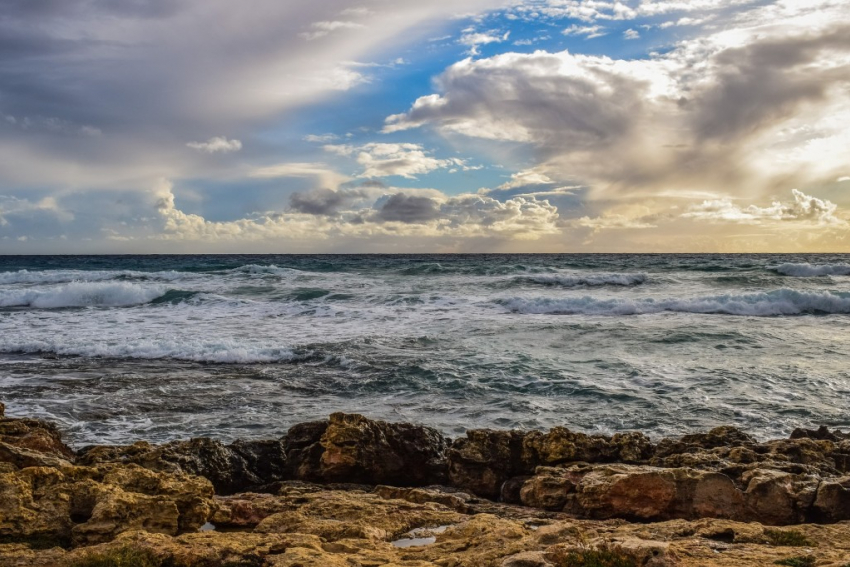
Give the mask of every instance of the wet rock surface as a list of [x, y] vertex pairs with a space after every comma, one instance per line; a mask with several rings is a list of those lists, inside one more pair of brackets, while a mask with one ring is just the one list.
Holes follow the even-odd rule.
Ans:
[[51, 423], [3, 416], [0, 410], [0, 564], [25, 566], [115, 564], [137, 555], [154, 566], [448, 566], [687, 565], [769, 565], [780, 560], [811, 557], [814, 565], [845, 567], [850, 563], [850, 481], [846, 462], [850, 442], [843, 433], [822, 429], [796, 430], [791, 439], [761, 442], [730, 426], [655, 443], [639, 433], [587, 435], [559, 427], [547, 432], [475, 430], [453, 443], [431, 428], [370, 420], [360, 415], [334, 414], [329, 419], [295, 426], [280, 439], [223, 444], [206, 438], [156, 445], [140, 442], [123, 446], [86, 447], [74, 453]]

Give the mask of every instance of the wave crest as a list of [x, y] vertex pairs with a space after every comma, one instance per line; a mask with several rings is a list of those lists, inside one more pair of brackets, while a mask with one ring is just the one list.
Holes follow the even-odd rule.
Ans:
[[648, 275], [639, 273], [632, 274], [624, 273], [598, 273], [594, 274], [540, 274], [518, 277], [514, 281], [550, 286], [567, 287], [577, 287], [586, 286], [593, 287], [610, 285], [630, 287], [645, 283]]
[[685, 299], [600, 299], [587, 296], [572, 298], [514, 298], [497, 301], [512, 312], [524, 314], [575, 314], [598, 315], [634, 315], [670, 312], [768, 317], [808, 314], [850, 314], [850, 293], [800, 291], [784, 288], [767, 292], [735, 295], [722, 295]]
[[850, 264], [844, 263], [815, 265], [807, 263], [786, 263], [771, 269], [782, 275], [797, 277], [814, 277], [832, 275], [836, 275], [843, 276], [850, 275]]
[[36, 289], [4, 290], [0, 291], [0, 307], [28, 307], [44, 309], [79, 307], [121, 307], [145, 304], [165, 295], [168, 291], [164, 285], [143, 285], [127, 282], [73, 282], [66, 285], [48, 289]]

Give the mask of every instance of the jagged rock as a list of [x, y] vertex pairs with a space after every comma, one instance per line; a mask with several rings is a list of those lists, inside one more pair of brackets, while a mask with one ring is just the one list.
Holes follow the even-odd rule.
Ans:
[[231, 494], [253, 488], [282, 479], [285, 466], [285, 458], [282, 441], [238, 441], [229, 446], [207, 438], [196, 438], [188, 441], [178, 441], [159, 446], [155, 446], [145, 442], [140, 442], [127, 446], [96, 446], [83, 448], [79, 453], [78, 462], [87, 465], [112, 462], [135, 464], [154, 471], [176, 472], [180, 471], [208, 478], [218, 494]]
[[62, 442], [60, 433], [55, 425], [44, 421], [31, 419], [18, 419], [5, 417], [0, 412], [0, 463], [9, 463], [19, 468], [30, 466], [64, 466], [74, 461], [75, 456], [73, 451]]
[[[653, 446], [647, 437], [640, 433], [623, 433], [611, 437], [578, 433], [562, 427], [556, 427], [545, 433], [535, 431], [529, 432], [480, 430], [468, 431], [466, 437], [455, 441], [449, 450], [449, 477], [452, 484], [484, 497], [495, 498], [503, 492], [503, 484], [512, 478], [532, 474], [537, 467], [579, 462], [596, 463], [620, 462], [635, 463], [648, 459], [653, 454]], [[518, 493], [507, 488], [504, 495], [506, 501], [517, 501]]]
[[524, 433], [515, 431], [472, 430], [467, 432], [466, 437], [453, 442], [448, 452], [448, 472], [449, 480], [452, 485], [472, 492], [481, 496], [493, 498], [498, 496], [502, 485], [507, 479], [528, 472], [522, 460]]
[[722, 426], [713, 429], [707, 433], [686, 435], [677, 440], [671, 439], [665, 439], [658, 443], [655, 449], [655, 457], [660, 458], [666, 457], [674, 454], [691, 453], [723, 447], [744, 447], [756, 445], [756, 440], [738, 429], [730, 426]]
[[790, 439], [797, 439], [806, 438], [816, 440], [825, 440], [835, 442], [850, 439], [850, 432], [846, 433], [839, 430], [830, 431], [827, 426], [821, 426], [816, 430], [797, 428], [790, 434]]
[[385, 486], [377, 486], [373, 492], [379, 496], [386, 499], [400, 499], [419, 504], [429, 503], [428, 502], [440, 504], [461, 513], [470, 513], [470, 502], [473, 498], [468, 494], [463, 492], [446, 490], [444, 487], [422, 488], [404, 488]]
[[548, 466], [576, 462], [598, 463], [615, 462], [634, 463], [644, 461], [652, 455], [653, 447], [648, 438], [641, 433], [633, 432], [618, 434], [610, 437], [573, 432], [563, 427], [554, 427], [548, 433], [532, 432], [526, 434], [523, 440], [523, 460], [526, 466]]
[[9, 470], [20, 469], [30, 467], [57, 467], [70, 466], [71, 462], [63, 458], [50, 454], [8, 444], [0, 441], [0, 463], [10, 465]]
[[570, 473], [577, 478], [575, 497], [568, 502], [566, 509], [584, 516], [603, 519], [617, 517], [642, 521], [654, 521], [677, 518], [722, 517], [735, 519], [743, 516], [743, 498], [730, 479], [718, 473], [689, 469], [662, 469], [643, 466], [613, 465], [593, 468], [586, 472], [580, 470]]
[[827, 522], [837, 522], [850, 519], [850, 476], [833, 481], [824, 481], [819, 485], [813, 507], [810, 521]]
[[140, 528], [171, 534], [197, 529], [213, 514], [212, 486], [205, 479], [178, 474], [158, 473], [134, 466], [118, 467], [108, 465], [101, 467], [67, 467], [61, 468], [33, 467], [0, 475], [0, 538], [13, 536], [25, 540], [48, 540], [60, 545], [97, 543], [110, 540], [123, 531]]
[[563, 470], [544, 468], [540, 467], [534, 477], [529, 478], [522, 484], [519, 500], [523, 505], [548, 510], [559, 511], [565, 508], [570, 494], [574, 492], [576, 488], [574, 480], [568, 476], [563, 474]]
[[[819, 482], [817, 478], [803, 475], [796, 475], [774, 470], [757, 469], [744, 475], [746, 489], [744, 495], [750, 518], [768, 525], [786, 525], [804, 522], [815, 499]], [[850, 509], [847, 516], [850, 517]]]
[[523, 552], [507, 557], [501, 562], [500, 567], [553, 567], [553, 564], [548, 561], [543, 552], [535, 552]]
[[326, 482], [348, 482], [370, 484], [393, 484], [403, 486], [416, 486], [445, 483], [447, 441], [438, 431], [432, 428], [402, 423], [392, 423], [370, 420], [360, 415], [336, 413], [331, 416], [326, 424], [313, 422], [292, 428], [284, 440], [289, 471], [299, 480]]
[[271, 515], [263, 519], [253, 530], [258, 533], [279, 533], [296, 532], [317, 534], [329, 541], [351, 538], [386, 540], [392, 536], [398, 536], [416, 528], [433, 527], [457, 523], [464, 519], [460, 514], [441, 505], [432, 503], [418, 504], [396, 499], [392, 500], [385, 499], [375, 494], [358, 491], [337, 492], [325, 491], [304, 491], [292, 486], [290, 491], [279, 496], [290, 503], [289, 509]]

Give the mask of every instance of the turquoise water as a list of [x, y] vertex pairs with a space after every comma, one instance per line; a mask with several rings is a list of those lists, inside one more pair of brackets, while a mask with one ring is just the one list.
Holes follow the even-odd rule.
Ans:
[[73, 443], [155, 441], [203, 435], [225, 438], [277, 436], [294, 423], [320, 418], [334, 411], [361, 412], [374, 417], [431, 424], [454, 436], [474, 427], [543, 428], [560, 425], [588, 432], [639, 429], [658, 437], [730, 423], [764, 436], [784, 435], [797, 425], [850, 426], [850, 340], [850, 257], [842, 255], [597, 255], [265, 256], [156, 256], [0, 257], [0, 397], [11, 413], [40, 416], [59, 422]]

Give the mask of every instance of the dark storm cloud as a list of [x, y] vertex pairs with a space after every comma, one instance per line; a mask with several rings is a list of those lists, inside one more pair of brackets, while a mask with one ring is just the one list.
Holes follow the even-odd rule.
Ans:
[[308, 214], [317, 215], [333, 215], [348, 207], [355, 201], [364, 197], [363, 192], [355, 190], [340, 190], [336, 191], [329, 189], [314, 189], [310, 191], [293, 193], [290, 198], [290, 207], [295, 211]]
[[156, 18], [167, 17], [176, 13], [184, 2], [180, 0], [0, 0], [0, 19], [32, 19], [36, 21], [42, 21], [46, 18], [60, 17], [94, 11], [104, 15], [115, 15], [148, 18]]
[[433, 199], [426, 197], [415, 196], [399, 193], [389, 197], [383, 204], [379, 211], [377, 216], [380, 220], [400, 222], [412, 224], [427, 222], [435, 219], [440, 216], [440, 205]]
[[[695, 102], [696, 118], [695, 129], [700, 140], [727, 139], [756, 132], [794, 114], [801, 104], [822, 101], [836, 82], [850, 79], [850, 67], [845, 66], [832, 69], [814, 70], [809, 65], [828, 56], [830, 51], [850, 51], [850, 26], [843, 25], [823, 35], [810, 35], [756, 43], [723, 52], [716, 58], [722, 69], [713, 87], [704, 92]], [[686, 102], [685, 107], [693, 106], [690, 102]]]

